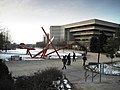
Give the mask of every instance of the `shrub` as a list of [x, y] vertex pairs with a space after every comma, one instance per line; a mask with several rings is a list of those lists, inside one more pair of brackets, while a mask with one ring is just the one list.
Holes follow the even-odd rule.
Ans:
[[15, 82], [15, 90], [49, 90], [51, 86], [53, 81], [56, 80], [60, 75], [61, 77], [63, 73], [59, 70], [57, 69], [59, 68], [51, 67], [49, 68], [44, 69], [46, 70], [41, 70], [40, 72], [40, 70], [34, 73], [33, 75], [29, 76], [21, 76], [17, 77], [17, 80]]
[[3, 78], [5, 79], [0, 79], [0, 90], [14, 90], [14, 86], [13, 81], [7, 78]]
[[13, 86], [14, 88], [14, 81], [12, 77], [12, 74], [10, 73], [8, 68], [5, 63], [4, 63], [2, 59], [0, 59], [0, 90], [14, 90]]

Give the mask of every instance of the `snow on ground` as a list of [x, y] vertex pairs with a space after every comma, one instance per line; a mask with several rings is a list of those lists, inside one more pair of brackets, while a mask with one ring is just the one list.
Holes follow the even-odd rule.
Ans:
[[[94, 65], [90, 65], [89, 68], [91, 68], [91, 69], [96, 71], [94, 72], [99, 72], [100, 74], [100, 72], [104, 74], [115, 75], [116, 75], [120, 76], [120, 69], [118, 68], [120, 67], [119, 65], [120, 65], [120, 62], [115, 62], [117, 63], [109, 64], [101, 64], [101, 67], [100, 64], [98, 66]], [[119, 66], [117, 67], [115, 66]]]
[[[20, 60], [16, 58], [22, 57], [22, 60], [34, 60], [32, 59], [37, 60], [43, 60], [42, 57], [41, 59], [39, 54], [37, 57], [38, 58], [31, 58], [30, 55], [26, 55], [26, 51], [28, 50], [25, 49], [18, 49], [14, 50], [7, 50], [7, 52], [3, 51], [0, 52], [0, 59], [2, 59], [6, 61], [7, 61], [11, 60], [11, 56], [13, 56], [17, 59], [15, 60]], [[82, 56], [82, 53], [84, 53], [80, 51], [68, 50], [59, 50], [58, 52], [61, 57], [61, 59], [64, 55], [68, 55], [70, 53], [71, 54], [71, 58], [72, 58], [73, 52], [74, 51], [77, 57]], [[54, 53], [53, 53], [47, 56], [49, 57], [46, 58], [54, 59], [58, 59], [59, 58], [56, 53], [55, 51]], [[37, 49], [33, 50], [30, 50], [31, 54], [34, 55], [41, 51], [42, 49], [35, 48]], [[51, 52], [55, 50], [51, 49], [48, 49], [46, 54], [47, 54]]]

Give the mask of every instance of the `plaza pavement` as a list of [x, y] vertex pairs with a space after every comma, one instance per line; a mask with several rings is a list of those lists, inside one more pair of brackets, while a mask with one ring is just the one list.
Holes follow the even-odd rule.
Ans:
[[[90, 72], [88, 72], [89, 76], [87, 80], [87, 82], [85, 82], [85, 70], [82, 65], [82, 63], [83, 63], [81, 58], [78, 58], [76, 62], [71, 62], [73, 63], [69, 66], [67, 66], [67, 69], [62, 70], [62, 64], [61, 60], [52, 60], [36, 61], [12, 61], [6, 62], [7, 66], [8, 66], [10, 71], [12, 72], [13, 76], [28, 75], [32, 74], [38, 70], [40, 70], [44, 69], [48, 67], [57, 67], [61, 70], [63, 71], [63, 72], [70, 81], [72, 84], [73, 82], [73, 84], [76, 89], [74, 90], [120, 90], [120, 76], [107, 75], [103, 75], [103, 73], [101, 77], [101, 81], [100, 83], [100, 78], [99, 74], [93, 79], [93, 83], [91, 77], [92, 73]], [[87, 57], [88, 59], [86, 63], [87, 65], [90, 62], [97, 62], [97, 53], [88, 53]], [[111, 61], [109, 57], [108, 59], [105, 55], [101, 55], [100, 60], [100, 62], [109, 62]], [[120, 58], [116, 58], [112, 61], [120, 60]]]

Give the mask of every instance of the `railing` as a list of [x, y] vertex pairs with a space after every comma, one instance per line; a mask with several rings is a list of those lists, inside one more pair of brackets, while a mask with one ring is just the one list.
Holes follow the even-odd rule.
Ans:
[[[84, 76], [85, 74], [85, 82], [87, 82], [87, 80], [90, 75], [89, 76], [88, 71], [91, 71], [92, 76], [91, 74], [92, 80], [93, 83], [95, 77], [98, 75], [99, 75], [99, 81], [101, 84], [101, 74], [104, 73], [104, 65], [105, 64], [101, 63], [90, 62], [89, 64], [85, 66], [85, 70], [86, 69]], [[98, 71], [97, 73], [95, 69], [97, 68], [100, 68], [99, 74]], [[94, 68], [90, 68], [89, 65], [95, 65]]]

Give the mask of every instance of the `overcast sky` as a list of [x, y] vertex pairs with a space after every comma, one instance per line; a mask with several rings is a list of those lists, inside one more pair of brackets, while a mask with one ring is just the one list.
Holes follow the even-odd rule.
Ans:
[[49, 27], [53, 25], [62, 25], [77, 22], [86, 20], [91, 19], [99, 19], [108, 21], [116, 23], [120, 23], [120, 0], [0, 0], [0, 29], [4, 27], [9, 29], [13, 42], [20, 43], [35, 43], [43, 40], [43, 36], [44, 34], [41, 28], [42, 26], [48, 33], [49, 31]]

